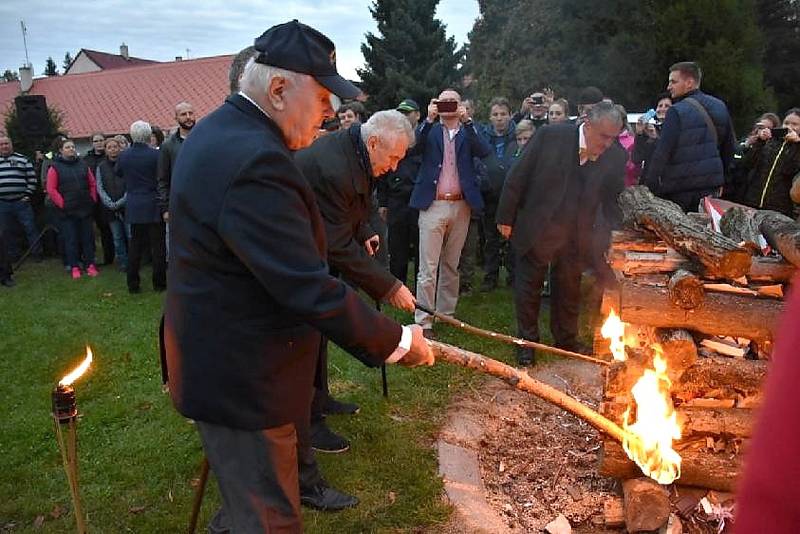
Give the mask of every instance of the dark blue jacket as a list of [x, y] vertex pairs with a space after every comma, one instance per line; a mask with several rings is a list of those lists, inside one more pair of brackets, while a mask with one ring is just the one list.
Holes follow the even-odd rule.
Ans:
[[131, 224], [138, 224], [157, 223], [162, 221], [161, 212], [158, 205], [157, 190], [157, 169], [159, 152], [143, 143], [134, 143], [131, 147], [121, 153], [116, 166], [116, 174], [124, 179], [127, 196], [126, 205], [126, 223]]
[[[442, 123], [431, 123], [426, 120], [416, 129], [416, 142], [413, 152], [422, 154], [422, 162], [410, 200], [410, 206], [416, 209], [427, 210], [435, 199], [437, 185], [442, 166], [444, 145]], [[470, 127], [461, 127], [455, 137], [456, 163], [463, 196], [472, 209], [478, 211], [483, 210], [483, 204], [478, 177], [473, 162], [473, 157], [485, 158], [492, 150], [486, 141], [479, 135], [475, 126]]]
[[[681, 199], [692, 193], [709, 193], [721, 187], [725, 182], [725, 174], [733, 159], [735, 139], [731, 118], [724, 102], [712, 96], [697, 90], [689, 93], [668, 110], [660, 136], [645, 172], [644, 182], [656, 195], [682, 204]], [[687, 99], [692, 96], [705, 108], [714, 123], [717, 133], [717, 143], [703, 115]]]

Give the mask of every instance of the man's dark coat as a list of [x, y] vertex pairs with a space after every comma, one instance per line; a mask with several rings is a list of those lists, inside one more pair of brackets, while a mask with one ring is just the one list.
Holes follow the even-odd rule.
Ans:
[[321, 137], [309, 147], [298, 152], [295, 157], [295, 161], [314, 190], [326, 230], [328, 250], [328, 261], [331, 267], [342, 274], [346, 279], [365, 291], [372, 299], [381, 300], [392, 294], [401, 283], [375, 259], [367, 254], [363, 242], [377, 233], [367, 224], [372, 206], [370, 178], [357, 153], [351, 130], [341, 130]]
[[343, 283], [328, 274], [324, 228], [313, 191], [293, 161], [277, 125], [239, 94], [232, 96], [209, 116], [199, 122], [183, 146], [173, 174], [170, 203], [170, 264], [165, 316], [165, 343], [172, 400], [185, 417], [248, 430], [276, 427], [307, 417], [321, 332], [349, 352], [380, 365], [395, 349], [400, 341], [401, 327], [372, 308]]
[[[577, 124], [563, 123], [541, 127], [529, 142], [520, 159], [512, 168], [503, 188], [496, 216], [496, 223], [513, 226], [511, 241], [518, 256], [525, 256], [534, 246], [538, 259], [550, 261], [555, 253], [569, 243], [585, 260], [590, 253], [595, 230], [598, 208], [602, 207], [606, 222], [619, 220], [619, 209], [615, 200], [624, 187], [624, 170], [626, 156], [619, 143], [614, 143], [589, 167], [581, 169], [578, 156], [579, 133]], [[569, 195], [576, 183], [583, 175], [586, 179], [581, 198]]]

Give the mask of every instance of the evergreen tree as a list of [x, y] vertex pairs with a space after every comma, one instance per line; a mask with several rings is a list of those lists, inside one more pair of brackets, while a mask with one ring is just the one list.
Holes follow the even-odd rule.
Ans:
[[49, 145], [58, 132], [62, 131], [62, 127], [64, 120], [62, 113], [56, 108], [49, 106], [47, 107], [48, 115], [48, 135], [41, 137], [33, 138], [22, 135], [22, 128], [16, 113], [16, 107], [11, 105], [5, 115], [4, 124], [5, 131], [12, 141], [15, 151], [24, 154], [32, 160], [34, 159], [36, 150], [41, 150], [46, 153], [49, 149]]
[[372, 109], [394, 108], [403, 98], [412, 98], [418, 102], [424, 114], [428, 101], [442, 90], [456, 83], [458, 76], [458, 65], [463, 55], [463, 51], [456, 51], [455, 38], [446, 36], [445, 27], [434, 15], [439, 0], [375, 0], [370, 8], [373, 18], [377, 21], [378, 35], [368, 33], [361, 49], [365, 59], [365, 68], [358, 70], [364, 92], [369, 95], [368, 103]]
[[71, 66], [73, 59], [69, 51], [68, 50], [65, 54], [62, 67], [63, 72], [66, 73], [70, 66]]
[[6, 69], [3, 73], [0, 79], [4, 82], [18, 81], [19, 79], [17, 72], [11, 71], [10, 69]]
[[57, 76], [58, 72], [56, 64], [52, 57], [48, 57], [46, 63], [44, 74], [47, 76]]
[[800, 105], [800, 0], [758, 0], [757, 5], [759, 26], [764, 36], [764, 73], [767, 84], [773, 89], [778, 107], [774, 110], [782, 114], [790, 108]]

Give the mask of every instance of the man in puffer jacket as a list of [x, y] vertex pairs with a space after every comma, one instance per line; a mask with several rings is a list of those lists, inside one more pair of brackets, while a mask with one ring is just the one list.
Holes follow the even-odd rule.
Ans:
[[716, 194], [725, 183], [725, 175], [733, 159], [735, 143], [735, 136], [730, 116], [724, 102], [700, 91], [702, 72], [695, 62], [681, 62], [673, 65], [670, 69], [668, 89], [675, 103], [667, 112], [661, 133], [643, 181], [657, 196], [676, 202], [686, 211], [696, 211], [700, 200], [705, 196]]

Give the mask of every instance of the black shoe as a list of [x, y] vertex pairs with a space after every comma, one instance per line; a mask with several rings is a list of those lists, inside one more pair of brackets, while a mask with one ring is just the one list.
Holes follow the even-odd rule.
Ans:
[[323, 408], [323, 413], [330, 415], [350, 415], [359, 414], [360, 408], [357, 404], [342, 402], [335, 399], [329, 396]]
[[472, 286], [469, 284], [461, 284], [459, 288], [459, 295], [464, 295], [468, 294], [472, 292]]
[[535, 365], [536, 357], [534, 349], [528, 348], [519, 348], [517, 354], [517, 361], [520, 366], [531, 366]]
[[312, 423], [311, 430], [311, 444], [313, 449], [319, 452], [330, 453], [340, 453], [348, 450], [350, 446], [349, 440], [337, 434], [330, 429], [324, 421], [315, 423]]
[[497, 279], [485, 279], [482, 283], [480, 289], [481, 292], [491, 292], [497, 288]]
[[338, 511], [357, 506], [359, 502], [358, 498], [347, 494], [333, 488], [325, 484], [320, 484], [309, 489], [301, 489], [300, 500], [302, 505], [319, 510], [328, 511]]
[[132, 287], [134, 288], [129, 288], [129, 293], [132, 294], [137, 294], [141, 293], [141, 289], [138, 287]]
[[9, 277], [4, 279], [0, 281], [0, 285], [5, 286], [3, 287], [11, 288], [15, 286], [16, 284], [15, 280], [9, 276]]
[[423, 337], [426, 339], [432, 340], [436, 340], [437, 337], [432, 328], [427, 328], [423, 329]]

